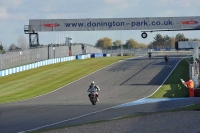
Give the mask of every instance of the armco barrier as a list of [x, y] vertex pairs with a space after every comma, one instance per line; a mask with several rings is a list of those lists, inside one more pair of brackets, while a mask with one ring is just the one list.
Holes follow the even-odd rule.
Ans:
[[76, 55], [76, 59], [84, 59], [84, 56], [82, 55]]
[[87, 55], [84, 55], [85, 60], [87, 58], [91, 58], [91, 55], [89, 54], [85, 54]]
[[87, 55], [76, 55], [76, 59], [85, 59], [90, 58], [90, 54], [85, 54]]
[[28, 70], [42, 66], [43, 66], [56, 63], [68, 61], [74, 60], [77, 58], [74, 56], [69, 56], [71, 57], [66, 57], [51, 59], [43, 61], [36, 62], [31, 64], [20, 66], [14, 68], [10, 68], [5, 70], [0, 71], [0, 77], [15, 73], [23, 71]]
[[110, 54], [103, 54], [104, 57], [110, 57]]
[[101, 53], [93, 53], [92, 55], [91, 53], [91, 58], [103, 57], [103, 54]]

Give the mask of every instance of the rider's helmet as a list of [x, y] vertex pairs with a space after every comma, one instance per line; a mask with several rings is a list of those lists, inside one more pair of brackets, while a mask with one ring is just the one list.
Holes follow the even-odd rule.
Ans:
[[95, 83], [96, 82], [92, 81], [91, 85], [94, 85]]

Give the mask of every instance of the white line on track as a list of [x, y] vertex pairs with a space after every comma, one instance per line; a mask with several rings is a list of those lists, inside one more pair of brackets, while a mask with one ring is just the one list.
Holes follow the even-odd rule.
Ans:
[[[66, 122], [73, 120], [74, 120], [87, 116], [101, 112], [111, 109], [115, 108], [117, 106], [112, 106], [114, 107], [111, 107], [101, 110], [93, 112], [86, 114], [80, 116], [65, 120], [58, 122], [43, 126], [28, 130], [17, 132], [19, 133], [23, 133], [37, 130], [47, 127], [55, 125]], [[171, 72], [159, 87], [154, 93], [149, 96], [139, 99], [139, 100], [144, 99], [151, 96], [160, 89], [160, 88], [168, 78], [177, 66], [181, 60], [176, 64], [176, 65]], [[64, 86], [66, 86], [79, 80], [90, 75], [90, 74], [88, 75], [87, 75], [81, 78], [66, 85]], [[102, 69], [104, 68], [102, 68], [92, 73], [91, 74], [92, 74]], [[106, 67], [110, 66], [114, 64], [117, 64], [115, 63], [112, 64], [107, 66]], [[50, 92], [51, 93], [56, 91], [57, 90]], [[136, 59], [134, 58], [128, 58], [131, 59]], [[62, 88], [61, 86], [59, 89]], [[139, 57], [135, 57], [138, 58], [139, 58]], [[139, 56], [141, 57], [143, 56]], [[49, 94], [48, 92], [47, 94]], [[44, 95], [46, 95], [45, 93]], [[136, 101], [138, 101], [137, 99]]]
[[55, 125], [66, 122], [77, 119], [87, 116], [101, 112], [108, 110], [113, 108], [114, 107], [109, 107], [111, 108], [108, 108], [101, 110], [93, 112], [86, 114], [76, 117], [69, 119], [54, 123], [47, 125], [32, 129], [24, 131], [17, 132], [19, 133], [23, 133], [33, 131], [47, 127]]

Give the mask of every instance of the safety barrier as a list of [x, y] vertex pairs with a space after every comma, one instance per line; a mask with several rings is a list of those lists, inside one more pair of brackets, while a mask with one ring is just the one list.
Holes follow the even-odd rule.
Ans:
[[112, 55], [108, 54], [103, 54], [104, 57], [110, 57]]
[[101, 53], [93, 53], [92, 55], [91, 53], [91, 58], [103, 57], [103, 54]]
[[74, 60], [76, 59], [75, 56], [71, 56], [67, 57], [57, 58], [41, 61], [30, 64], [25, 65], [16, 67], [15, 68], [11, 68], [4, 70], [0, 71], [0, 77], [5, 76], [19, 72], [26, 71], [24, 70], [29, 70], [35, 68], [39, 68], [37, 67], [48, 65], [57, 63], [62, 62]]
[[85, 54], [87, 55], [76, 55], [76, 59], [85, 59], [90, 58], [91, 55], [89, 54]]
[[48, 65], [57, 63], [62, 62], [69, 61], [77, 59], [85, 59], [89, 58], [104, 57], [102, 56], [108, 57], [111, 55], [109, 54], [96, 53], [94, 54], [79, 55], [73, 56], [65, 57], [50, 59], [42, 61], [40, 61], [30, 64], [25, 65], [12, 68], [7, 69], [5, 70], [1, 70], [0, 73], [0, 77], [5, 76], [16, 73], [21, 72], [27, 70], [29, 70], [35, 68], [39, 68], [37, 67]]

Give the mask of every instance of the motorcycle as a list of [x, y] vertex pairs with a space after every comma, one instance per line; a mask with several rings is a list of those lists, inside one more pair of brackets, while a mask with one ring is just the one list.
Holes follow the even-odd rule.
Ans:
[[151, 54], [149, 54], [149, 58], [151, 58]]
[[167, 64], [168, 62], [168, 57], [166, 56], [165, 55], [164, 59]]
[[89, 94], [89, 96], [90, 100], [93, 105], [96, 105], [98, 94], [95, 92], [93, 92]]
[[168, 63], [168, 59], [165, 59], [165, 62]]
[[153, 53], [149, 52], [148, 54], [149, 58], [151, 58], [151, 54]]

